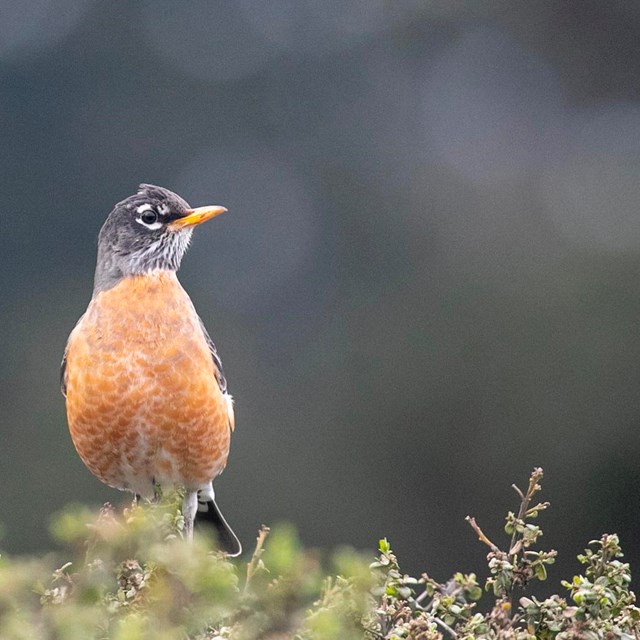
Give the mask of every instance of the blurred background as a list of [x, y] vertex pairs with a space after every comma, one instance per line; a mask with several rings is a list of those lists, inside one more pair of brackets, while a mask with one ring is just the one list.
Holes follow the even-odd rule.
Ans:
[[57, 374], [66, 338], [91, 297], [97, 232], [114, 203], [135, 192], [140, 181], [160, 184], [181, 193], [191, 204], [224, 203], [231, 212], [198, 229], [180, 275], [219, 348], [236, 404], [237, 425], [228, 469], [217, 483], [220, 505], [249, 548], [260, 524], [292, 521], [308, 545], [350, 544], [373, 552], [379, 537], [388, 536], [406, 569], [444, 579], [454, 570], [482, 570], [486, 552], [463, 519], [473, 513], [491, 538], [501, 541], [502, 516], [518, 502], [509, 484], [525, 485], [531, 468], [542, 465], [551, 510], [542, 517], [544, 544], [561, 551], [552, 582], [576, 569], [575, 553], [603, 532], [617, 531], [636, 572], [640, 571], [640, 215], [640, 8], [633, 2], [472, 0], [304, 0], [101, 3], [96, 0], [30, 0], [0, 5], [0, 322], [0, 484], [1, 547], [13, 554], [50, 548], [49, 516], [71, 501], [97, 505], [126, 498], [95, 480], [77, 457], [68, 434]]

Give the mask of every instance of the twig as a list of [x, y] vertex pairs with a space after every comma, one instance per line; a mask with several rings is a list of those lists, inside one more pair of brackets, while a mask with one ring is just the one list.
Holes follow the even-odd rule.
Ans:
[[243, 595], [247, 593], [250, 582], [252, 578], [260, 567], [260, 559], [264, 551], [264, 543], [270, 532], [269, 527], [262, 525], [258, 533], [256, 541], [256, 547], [252, 555], [251, 559], [247, 565], [247, 575], [243, 591]]
[[474, 530], [478, 536], [479, 540], [491, 548], [492, 552], [499, 553], [500, 549], [486, 536], [477, 523], [474, 517], [468, 516], [465, 519], [470, 525]]
[[523, 501], [525, 500], [525, 496], [516, 484], [515, 483], [510, 486], [514, 489], [521, 499]]
[[[511, 485], [521, 498], [521, 503], [517, 518], [519, 520], [525, 520], [529, 505], [533, 497], [541, 488], [538, 482], [543, 476], [543, 472], [542, 468], [538, 467], [532, 471], [529, 481], [529, 484], [525, 495], [515, 484]], [[509, 554], [512, 559], [520, 549], [516, 545], [516, 539], [518, 534], [517, 529], [514, 529], [509, 547]]]
[[458, 637], [457, 633], [448, 625], [442, 620], [439, 618], [434, 616], [433, 618], [435, 622], [451, 635], [452, 638], [457, 639]]

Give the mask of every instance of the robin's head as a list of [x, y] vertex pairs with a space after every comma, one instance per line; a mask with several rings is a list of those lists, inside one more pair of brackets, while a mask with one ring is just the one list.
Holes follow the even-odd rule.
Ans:
[[107, 218], [100, 232], [98, 242], [98, 255], [94, 288], [96, 292], [110, 288], [125, 276], [138, 275], [157, 270], [177, 270], [189, 243], [194, 226], [226, 211], [222, 206], [206, 206], [193, 209], [178, 195], [164, 188], [147, 184], [141, 184], [137, 193], [117, 204]]

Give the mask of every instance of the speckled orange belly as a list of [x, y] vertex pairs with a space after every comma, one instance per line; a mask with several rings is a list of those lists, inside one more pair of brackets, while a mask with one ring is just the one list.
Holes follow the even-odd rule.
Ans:
[[208, 345], [191, 301], [172, 272], [160, 272], [156, 274], [125, 278], [114, 287], [96, 295], [70, 337], [67, 352], [67, 414], [72, 440], [81, 458], [93, 474], [109, 485], [147, 495], [153, 494], [153, 483], [181, 483], [191, 490], [209, 482], [223, 470], [228, 456], [230, 437], [230, 420], [227, 401], [218, 384]]

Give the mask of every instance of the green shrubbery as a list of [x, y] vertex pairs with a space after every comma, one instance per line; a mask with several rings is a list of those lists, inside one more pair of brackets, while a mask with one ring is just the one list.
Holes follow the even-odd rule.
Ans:
[[[261, 529], [250, 561], [233, 561], [210, 551], [214, 542], [199, 535], [191, 546], [182, 539], [183, 521], [178, 508], [179, 496], [173, 496], [159, 504], [133, 508], [119, 515], [107, 504], [97, 516], [82, 509], [68, 509], [53, 522], [53, 535], [69, 549], [63, 565], [55, 555], [36, 558], [0, 560], [0, 636], [1, 640], [29, 639], [206, 640], [221, 639], [246, 640], [395, 639], [434, 640], [442, 638], [481, 639], [631, 640], [640, 638], [640, 612], [630, 589], [630, 568], [618, 559], [622, 555], [616, 535], [605, 535], [591, 543], [579, 560], [584, 574], [562, 583], [564, 594], [540, 600], [533, 596], [535, 581], [546, 579], [546, 567], [555, 560], [555, 552], [536, 549], [542, 530], [532, 522], [548, 504], [531, 504], [540, 487], [541, 470], [535, 469], [525, 492], [518, 491], [521, 503], [517, 513], [509, 513], [506, 520], [507, 546], [501, 546], [488, 539], [473, 518], [468, 519], [479, 539], [487, 546], [490, 577], [482, 589], [474, 574], [458, 573], [442, 584], [425, 573], [416, 578], [403, 574], [387, 540], [381, 540], [377, 559], [345, 548], [326, 557], [316, 551], [303, 549], [291, 528]], [[480, 598], [491, 600], [478, 610]]]

